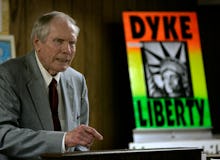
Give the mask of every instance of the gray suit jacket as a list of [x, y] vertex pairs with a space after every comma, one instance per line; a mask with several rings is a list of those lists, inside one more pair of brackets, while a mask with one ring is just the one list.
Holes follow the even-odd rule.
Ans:
[[[57, 132], [53, 131], [53, 125], [48, 96], [45, 87], [45, 83], [41, 74], [35, 58], [34, 51], [22, 57], [10, 60], [0, 65], [0, 159], [7, 158], [7, 157], [13, 159], [13, 157], [18, 158], [36, 158], [43, 153], [61, 152], [61, 146], [64, 132]], [[88, 124], [89, 112], [89, 108], [87, 90], [85, 79], [83, 75], [70, 67], [67, 70], [61, 73], [61, 90], [66, 112], [65, 114], [67, 119], [67, 130], [71, 130], [80, 124]]]

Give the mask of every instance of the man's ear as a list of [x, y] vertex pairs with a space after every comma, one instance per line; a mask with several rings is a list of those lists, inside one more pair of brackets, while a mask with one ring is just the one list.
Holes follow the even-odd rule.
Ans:
[[38, 52], [40, 49], [40, 44], [41, 42], [37, 37], [36, 35], [33, 40], [33, 45], [36, 51]]

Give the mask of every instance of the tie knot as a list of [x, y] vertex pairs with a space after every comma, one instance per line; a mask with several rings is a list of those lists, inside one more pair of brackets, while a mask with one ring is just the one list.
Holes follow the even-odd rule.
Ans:
[[50, 81], [50, 86], [56, 86], [57, 85], [57, 81], [53, 78], [51, 82]]

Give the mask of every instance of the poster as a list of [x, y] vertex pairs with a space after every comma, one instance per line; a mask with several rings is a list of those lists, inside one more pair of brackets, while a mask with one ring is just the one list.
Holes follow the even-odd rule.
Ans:
[[166, 128], [211, 128], [212, 124], [211, 123], [210, 111], [202, 54], [200, 43], [199, 29], [197, 19], [197, 14], [194, 12], [139, 12], [130, 11], [122, 13], [125, 37], [129, 74], [134, 112], [134, 116], [136, 128]]
[[12, 35], [0, 35], [0, 64], [12, 58], [15, 58], [15, 47], [14, 36]]

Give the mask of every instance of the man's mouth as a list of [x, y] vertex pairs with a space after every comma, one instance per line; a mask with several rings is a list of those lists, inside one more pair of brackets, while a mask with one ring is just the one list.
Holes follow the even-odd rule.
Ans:
[[69, 59], [63, 58], [57, 58], [56, 60], [62, 63], [69, 63], [71, 61]]

